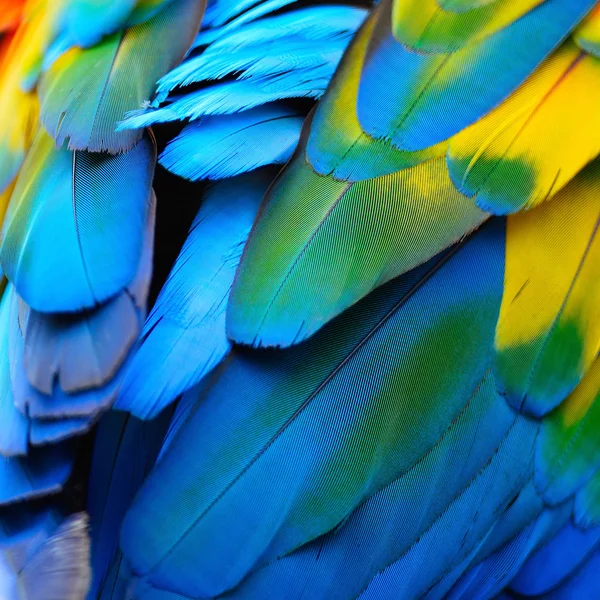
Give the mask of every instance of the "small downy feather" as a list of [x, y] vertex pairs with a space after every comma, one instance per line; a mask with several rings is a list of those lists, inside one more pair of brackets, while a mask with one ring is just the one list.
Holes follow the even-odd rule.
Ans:
[[186, 242], [145, 324], [139, 347], [128, 370], [115, 407], [145, 419], [155, 417], [165, 406], [186, 390], [195, 385], [216, 365], [223, 359], [230, 346], [225, 333], [225, 311], [230, 288], [245, 243], [263, 195], [274, 175], [273, 169], [264, 169], [251, 174], [216, 183], [209, 189], [189, 232]]
[[60, 147], [66, 140], [70, 149], [117, 153], [132, 148], [142, 136], [142, 131], [115, 132], [116, 125], [128, 111], [134, 110], [151, 100], [157, 80], [179, 62], [189, 48], [198, 29], [204, 9], [204, 2], [195, 0], [171, 0], [160, 12], [147, 21], [106, 38], [89, 49], [72, 48], [60, 56], [42, 78], [39, 88], [41, 106], [40, 121]]
[[298, 143], [304, 115], [295, 110], [276, 104], [272, 104], [231, 115], [227, 118], [209, 117], [186, 126], [180, 134], [169, 143], [159, 159], [160, 164], [173, 173], [187, 179], [219, 179], [235, 176], [269, 164], [284, 164], [291, 157]]

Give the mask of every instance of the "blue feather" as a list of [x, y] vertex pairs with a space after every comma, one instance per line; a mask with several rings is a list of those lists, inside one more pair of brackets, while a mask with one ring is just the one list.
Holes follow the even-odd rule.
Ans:
[[242, 250], [263, 195], [274, 174], [270, 169], [215, 184], [209, 191], [195, 219], [183, 248], [170, 274], [144, 327], [140, 346], [127, 373], [116, 407], [131, 412], [140, 418], [152, 418], [180, 394], [194, 385], [224, 357], [230, 346], [225, 333], [225, 310], [230, 289]]
[[129, 153], [113, 156], [55, 149], [53, 139], [40, 130], [20, 173], [3, 225], [0, 258], [4, 272], [28, 305], [41, 312], [63, 312], [92, 308], [123, 290], [134, 278], [140, 261], [142, 245], [149, 215], [151, 187], [155, 160], [154, 142], [147, 136]]
[[26, 457], [5, 457], [0, 455], [0, 506], [59, 492], [71, 473], [74, 455], [73, 448], [69, 442], [44, 448], [31, 449]]
[[[209, 42], [209, 36], [213, 37], [217, 33], [213, 30], [202, 30], [196, 39], [196, 46], [210, 43], [208, 50], [212, 53], [223, 52], [234, 52], [243, 48], [252, 47], [290, 38], [309, 40], [325, 40], [332, 39], [355, 32], [364, 20], [368, 12], [364, 9], [358, 7], [343, 5], [316, 5], [261, 19], [247, 24]], [[179, 66], [160, 80], [159, 90], [164, 91], [171, 82], [171, 75], [181, 68]]]
[[128, 113], [126, 120], [120, 123], [117, 129], [136, 129], [150, 126], [154, 124], [187, 119], [194, 120], [204, 116], [232, 114], [282, 99], [295, 98], [318, 98], [323, 94], [336, 67], [337, 61], [314, 68], [304, 68], [271, 76], [262, 76], [241, 80], [221, 82], [203, 89], [175, 98], [171, 103], [157, 109], [142, 109]]
[[569, 522], [549, 541], [534, 554], [525, 564], [523, 568], [511, 584], [511, 589], [521, 594], [528, 595], [539, 595], [551, 592], [580, 568], [593, 553], [597, 553], [600, 548], [600, 527], [582, 531]]
[[159, 161], [161, 165], [176, 175], [192, 180], [205, 179], [219, 179], [235, 176], [266, 165], [285, 163], [292, 155], [298, 143], [304, 117], [296, 111], [274, 104], [223, 117], [209, 117], [189, 125], [174, 139], [168, 144]]
[[511, 540], [465, 574], [461, 578], [448, 596], [448, 600], [459, 600], [463, 598], [491, 598], [496, 596], [514, 577], [528, 557], [534, 550], [566, 522], [570, 519], [572, 508], [572, 503], [566, 503], [558, 507], [546, 510], [529, 523]]
[[155, 461], [171, 416], [170, 411], [166, 411], [158, 418], [146, 423], [122, 413], [111, 411], [102, 418], [98, 426], [95, 439], [87, 498], [87, 511], [90, 516], [92, 564], [93, 575], [92, 584], [88, 596], [90, 600], [94, 599], [104, 592], [107, 585], [111, 587], [110, 568], [118, 549], [118, 537], [122, 519], [136, 492]]
[[[233, 8], [231, 4], [227, 6], [223, 2], [220, 6], [229, 8], [229, 15], [238, 17], [225, 24], [225, 19], [219, 17], [216, 21], [211, 17], [211, 13], [215, 15], [214, 8], [210, 8], [207, 12], [206, 18], [203, 20], [204, 25], [211, 25], [212, 29], [207, 29], [200, 32], [193, 43], [192, 48], [194, 48], [209, 43], [223, 36], [245, 24], [256, 20], [270, 13], [278, 10], [298, 0], [280, 0], [252, 1], [251, 5], [248, 0], [241, 0], [241, 4], [236, 0], [236, 4]], [[241, 14], [239, 13], [246, 8], [251, 8]], [[224, 25], [221, 27], [214, 27], [218, 23]], [[220, 8], [217, 6], [217, 12]], [[241, 6], [241, 10], [237, 7]], [[226, 15], [222, 11], [221, 14]]]
[[[480, 359], [491, 351], [503, 283], [504, 233], [502, 220], [495, 222], [443, 258], [439, 258], [376, 292], [304, 343], [286, 350], [257, 352], [242, 350], [231, 352], [211, 380], [138, 495], [125, 520], [120, 543], [135, 572], [155, 586], [189, 595], [216, 595], [237, 585], [249, 572], [339, 526], [356, 507], [415, 465], [432, 447], [459, 414], [484, 377], [486, 368]], [[537, 426], [523, 419], [514, 426], [501, 456], [506, 463], [515, 465], [505, 482], [511, 492], [527, 465]], [[500, 489], [492, 506], [482, 505], [481, 529], [487, 531], [490, 517], [513, 497]], [[471, 336], [459, 339], [436, 330], [448, 326], [467, 313]], [[483, 489], [492, 484], [499, 462], [478, 480], [481, 488], [468, 502], [481, 502]], [[512, 421], [513, 414], [499, 398], [495, 405]], [[483, 443], [492, 443], [488, 428], [484, 428]], [[478, 530], [468, 544], [476, 544], [483, 533]], [[443, 365], [452, 365], [453, 378], [448, 378]], [[236, 535], [224, 535], [224, 522]], [[411, 400], [419, 397], [418, 411]], [[416, 376], [416, 363], [424, 374]]]
[[208, 51], [187, 61], [170, 74], [169, 87], [184, 86], [199, 82], [222, 79], [231, 75], [236, 75], [238, 79], [276, 75], [299, 69], [313, 69], [333, 62], [338, 63], [352, 36], [348, 35], [344, 38], [322, 41], [304, 40], [293, 38], [278, 41], [273, 44], [262, 44], [232, 52]]

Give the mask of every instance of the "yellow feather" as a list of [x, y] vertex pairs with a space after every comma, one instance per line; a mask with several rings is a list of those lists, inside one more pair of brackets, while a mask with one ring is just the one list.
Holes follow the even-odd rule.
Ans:
[[455, 182], [465, 193], [477, 194], [477, 202], [483, 209], [502, 214], [534, 206], [554, 195], [565, 185], [590, 161], [600, 154], [600, 60], [583, 52], [573, 42], [568, 42], [552, 56], [500, 106], [471, 126], [456, 135], [451, 141], [448, 155], [451, 172]]

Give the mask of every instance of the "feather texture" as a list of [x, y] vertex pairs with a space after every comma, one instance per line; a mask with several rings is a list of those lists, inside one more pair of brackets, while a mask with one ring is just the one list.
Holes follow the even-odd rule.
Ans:
[[[0, 259], [5, 274], [15, 285], [19, 294], [33, 309], [43, 312], [61, 312], [91, 308], [123, 290], [134, 278], [140, 259], [144, 233], [149, 213], [149, 202], [155, 157], [153, 141], [146, 136], [130, 153], [114, 156], [57, 150], [49, 136], [40, 130], [15, 187], [3, 227]], [[54, 285], [59, 279], [61, 286]], [[124, 199], [123, 190], [128, 190]]]
[[193, 123], [184, 128], [182, 132], [168, 144], [159, 161], [161, 165], [176, 174], [187, 179], [218, 179], [235, 176], [266, 165], [285, 163], [292, 155], [298, 142], [304, 116], [293, 110], [274, 104], [232, 115], [226, 119], [211, 117]]
[[186, 390], [195, 385], [225, 356], [230, 346], [225, 334], [225, 310], [230, 289], [242, 250], [263, 195], [273, 176], [272, 170], [264, 170], [253, 174], [214, 184], [205, 197], [182, 250], [145, 324], [140, 345], [128, 370], [116, 407], [128, 411], [141, 418], [153, 418], [169, 403]]
[[552, 409], [574, 388], [591, 365], [600, 351], [600, 236], [598, 230], [600, 223], [600, 162], [595, 161], [558, 194], [555, 199], [533, 210], [509, 217], [507, 227], [507, 254], [504, 298], [496, 335], [496, 373], [501, 388], [512, 405], [539, 416]]
[[[289, 552], [342, 523], [359, 504], [416, 463], [457, 416], [486, 373], [478, 359], [491, 347], [502, 287], [503, 229], [500, 223], [473, 238], [453, 254], [395, 282], [339, 319], [310, 342], [287, 351], [256, 353], [240, 351], [230, 354], [169, 446], [139, 494], [124, 522], [120, 545], [135, 571], [157, 586], [188, 595], [216, 595], [236, 585], [249, 571]], [[217, 533], [225, 518], [231, 524], [235, 517], [236, 539]], [[454, 277], [465, 270], [471, 274], [466, 288], [453, 287]], [[459, 341], [456, 331], [468, 326], [473, 335]], [[150, 520], [162, 526], [151, 531], [142, 525]], [[446, 366], [452, 365], [453, 379], [445, 378]], [[525, 425], [525, 438], [536, 432]], [[186, 495], [185, 511], [177, 510], [183, 500]], [[418, 407], [409, 399], [419, 397]]]
[[[116, 153], [132, 148], [142, 136], [142, 131], [115, 132], [115, 128], [126, 112], [137, 108], [151, 100], [156, 80], [179, 62], [189, 47], [198, 29], [205, 3], [194, 0], [171, 0], [162, 10], [148, 21], [108, 37], [89, 49], [72, 48], [61, 56], [43, 76], [39, 89], [41, 108], [41, 122], [60, 147], [66, 140], [70, 149], [111, 152]], [[163, 42], [157, 45], [157, 38]]]

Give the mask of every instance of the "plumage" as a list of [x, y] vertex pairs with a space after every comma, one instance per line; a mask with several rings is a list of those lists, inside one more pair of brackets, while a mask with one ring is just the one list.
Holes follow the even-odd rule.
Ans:
[[[483, 378], [486, 367], [469, 360], [491, 343], [502, 282], [502, 227], [491, 227], [454, 255], [392, 285], [395, 292], [381, 293], [324, 333], [325, 337], [281, 355], [237, 353], [230, 356], [195, 410], [178, 433], [142, 490], [125, 521], [120, 544], [135, 570], [157, 586], [195, 595], [215, 595], [236, 584], [246, 572], [338, 525], [353, 508], [420, 458], [457, 414]], [[466, 318], [472, 325], [471, 347], [455, 345], [453, 360], [461, 360], [462, 375], [448, 389], [447, 382], [412, 377], [412, 367], [428, 354], [431, 373], [443, 371], [437, 360], [448, 360], [452, 347], [448, 342], [443, 357], [435, 352], [438, 334], [451, 342], [452, 332]], [[237, 537], [206, 545], [203, 540], [213, 535], [222, 518], [247, 497], [268, 489], [269, 493], [253, 504], [260, 512], [236, 523]], [[472, 273], [470, 292], [474, 294], [468, 309], [454, 294], [467, 292], [446, 288], [453, 275], [468, 264]], [[326, 513], [313, 511], [311, 488], [340, 490], [334, 504], [331, 495]], [[193, 503], [183, 512], [168, 509], [190, 485], [197, 486]], [[245, 431], [244, 424], [257, 410], [269, 416], [259, 430]], [[401, 354], [390, 354], [387, 363], [372, 362], [371, 355], [384, 355], [390, 344], [404, 348]], [[428, 399], [428, 406], [394, 402], [394, 398], [411, 398], [414, 394]], [[233, 405], [227, 400], [244, 380], [245, 395]], [[486, 246], [489, 262], [478, 271], [476, 258]], [[152, 532], [140, 526], [149, 519], [166, 527]], [[406, 436], [418, 436], [419, 443], [409, 449], [400, 442]], [[209, 547], [202, 561], [206, 570], [200, 574], [198, 562], [190, 559]], [[431, 429], [423, 429], [420, 415], [427, 413]], [[424, 297], [431, 301], [428, 316], [422, 314]], [[206, 469], [212, 474], [204, 481], [195, 474]], [[428, 332], [417, 328], [421, 320], [431, 323]], [[353, 467], [346, 472], [338, 470], [341, 464]], [[311, 447], [309, 454], [292, 450]], [[227, 452], [233, 439], [240, 440]], [[294, 455], [292, 463], [283, 457]], [[355, 398], [351, 406], [347, 394]]]
[[[63, 54], [42, 77], [39, 90], [41, 106], [40, 121], [60, 146], [66, 141], [70, 149], [77, 150], [120, 152], [132, 148], [143, 135], [140, 131], [115, 132], [116, 124], [126, 112], [150, 101], [156, 80], [181, 60], [197, 31], [204, 7], [203, 3], [195, 0], [170, 0], [165, 7], [148, 21], [105, 38], [98, 44], [88, 49], [73, 48]], [[167, 49], [155, 41], [159, 34]]]
[[[65, 312], [92, 308], [123, 290], [135, 275], [140, 258], [145, 227], [148, 220], [155, 153], [152, 140], [147, 136], [129, 153], [114, 156], [75, 152], [56, 148], [52, 139], [40, 129], [17, 182], [3, 226], [0, 260], [4, 272], [16, 287], [19, 294], [31, 308], [41, 312]], [[57, 278], [61, 283], [60, 288], [52, 284]], [[127, 197], [122, 197], [123, 188], [128, 190]], [[53, 245], [53, 252], [47, 253], [49, 244]]]
[[168, 0], [0, 0], [0, 596], [9, 600], [323, 600], [596, 599], [600, 583], [600, 459], [597, 427], [600, 352], [599, 193], [600, 9], [598, 0], [294, 0], [207, 0]]
[[180, 134], [170, 142], [161, 156], [159, 162], [170, 171], [187, 179], [218, 179], [239, 175], [265, 165], [276, 164], [284, 164], [291, 157], [298, 142], [304, 116], [297, 112], [277, 105], [268, 105], [229, 116], [228, 120], [209, 117], [191, 124], [184, 128]]
[[230, 345], [225, 334], [225, 310], [230, 289], [242, 250], [263, 195], [273, 176], [271, 169], [216, 183], [208, 192], [192, 225], [186, 241], [144, 327], [139, 347], [128, 369], [116, 407], [142, 418], [153, 418], [180, 394], [197, 384], [229, 351]]

